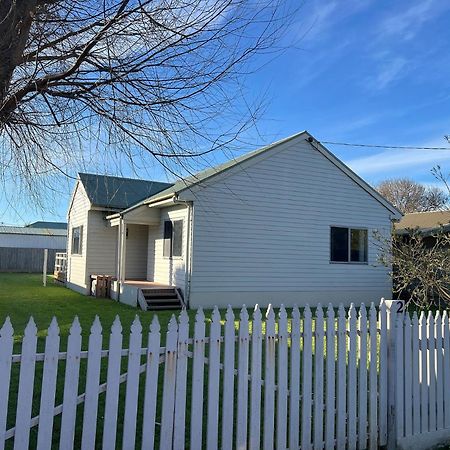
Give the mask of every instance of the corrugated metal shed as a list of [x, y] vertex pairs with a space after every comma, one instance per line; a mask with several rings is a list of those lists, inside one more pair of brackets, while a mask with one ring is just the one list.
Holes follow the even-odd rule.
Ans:
[[43, 248], [63, 250], [66, 248], [67, 242], [67, 230], [62, 229], [40, 228], [36, 228], [8, 226], [0, 226], [0, 247], [27, 248]]
[[53, 236], [67, 236], [67, 229], [40, 228], [36, 228], [13, 226], [0, 226], [0, 234], [17, 234], [30, 235]]

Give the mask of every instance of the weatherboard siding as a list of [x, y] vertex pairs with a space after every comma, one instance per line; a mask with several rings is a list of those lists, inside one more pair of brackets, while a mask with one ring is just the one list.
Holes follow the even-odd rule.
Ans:
[[87, 238], [88, 247], [87, 250], [87, 275], [88, 280], [92, 274], [109, 275], [116, 276], [117, 256], [118, 227], [111, 227], [105, 217], [110, 213], [91, 209], [88, 213], [88, 228], [89, 232]]
[[136, 225], [131, 224], [127, 225], [128, 233], [126, 244], [126, 265], [125, 267], [126, 279], [146, 279], [147, 271], [147, 253], [148, 227], [145, 225]]
[[[67, 279], [68, 286], [73, 289], [84, 294], [88, 293], [88, 288], [86, 270], [86, 259], [88, 228], [88, 211], [90, 207], [90, 203], [79, 181], [76, 187], [68, 217], [68, 250], [69, 256], [68, 260]], [[72, 229], [79, 226], [83, 226], [82, 251], [82, 255], [73, 255], [71, 252]]]
[[[148, 267], [147, 279], [160, 283], [179, 287], [184, 290], [185, 284], [185, 267], [186, 253], [187, 231], [188, 211], [186, 206], [182, 205], [161, 209], [161, 221], [158, 227], [149, 227], [149, 237], [148, 254], [149, 266], [151, 266], [150, 262], [153, 261], [153, 267]], [[183, 232], [182, 257], [167, 258], [163, 256], [163, 247], [164, 225], [164, 220], [183, 220]]]
[[[378, 301], [381, 296], [391, 297], [391, 283], [388, 269], [377, 264], [377, 248], [371, 233], [376, 229], [388, 234], [390, 229], [390, 212], [375, 199], [309, 144], [288, 143], [241, 168], [235, 168], [194, 190], [194, 231], [190, 306], [205, 306], [233, 304], [275, 303], [298, 304], [323, 302]], [[330, 263], [330, 229], [331, 225], [369, 228], [369, 260], [367, 265]]]

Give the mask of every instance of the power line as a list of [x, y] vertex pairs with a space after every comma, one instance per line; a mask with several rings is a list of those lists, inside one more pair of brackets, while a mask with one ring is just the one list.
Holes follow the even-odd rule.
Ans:
[[359, 147], [373, 148], [392, 149], [399, 149], [422, 150], [449, 150], [450, 152], [450, 147], [431, 147], [409, 146], [387, 145], [368, 144], [354, 143], [339, 142], [325, 141], [318, 141], [323, 144], [334, 145], [344, 146]]

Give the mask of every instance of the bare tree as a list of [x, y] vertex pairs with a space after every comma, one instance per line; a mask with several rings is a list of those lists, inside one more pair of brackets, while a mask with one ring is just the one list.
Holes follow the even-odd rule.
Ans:
[[253, 68], [250, 58], [257, 53], [272, 53], [281, 50], [276, 45], [294, 14], [282, 0], [3, 0], [0, 4], [0, 163], [3, 180], [26, 183], [29, 188], [40, 191], [49, 174], [57, 172], [68, 173], [83, 161], [122, 160], [136, 161], [138, 155], [151, 155], [170, 172], [177, 174], [188, 171], [205, 155], [224, 148], [252, 124], [258, 111], [258, 105], [249, 105], [246, 100], [242, 79]]
[[378, 259], [380, 263], [388, 267], [392, 267], [393, 290], [399, 297], [412, 302], [421, 308], [435, 306], [450, 305], [450, 236], [447, 231], [442, 229], [430, 234], [425, 234], [417, 230], [409, 230], [403, 235], [395, 234], [391, 237], [387, 237], [380, 233], [375, 233], [374, 241], [379, 247]]
[[402, 212], [405, 213], [420, 212], [438, 210], [444, 208], [448, 201], [449, 195], [441, 189], [437, 187], [428, 187], [409, 178], [399, 178], [397, 179], [389, 179], [382, 182], [377, 186], [377, 190], [382, 195]]

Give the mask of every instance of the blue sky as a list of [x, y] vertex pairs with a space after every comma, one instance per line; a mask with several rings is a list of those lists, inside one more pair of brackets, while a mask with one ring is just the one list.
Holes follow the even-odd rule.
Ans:
[[[447, 146], [444, 135], [450, 133], [450, 28], [448, 24], [450, 2], [443, 0], [308, 0], [302, 6], [294, 22], [286, 32], [286, 42], [297, 41], [294, 46], [250, 76], [245, 82], [251, 97], [265, 93], [267, 109], [258, 126], [262, 141], [268, 143], [307, 128], [318, 140], [358, 143], [423, 146]], [[450, 151], [390, 150], [351, 148], [329, 145], [328, 148], [370, 183], [374, 184], [388, 177], [409, 176], [421, 182], [432, 184], [437, 183], [429, 171], [438, 162], [445, 172], [450, 172]], [[0, 222], [21, 223], [44, 219], [64, 220], [69, 197], [69, 189], [65, 188], [59, 196], [52, 196], [55, 208], [33, 210], [17, 205], [13, 209], [0, 195]], [[165, 179], [164, 174], [155, 166], [154, 179]], [[265, 57], [260, 57], [259, 64], [267, 63]], [[148, 170], [144, 177], [149, 178]]]

